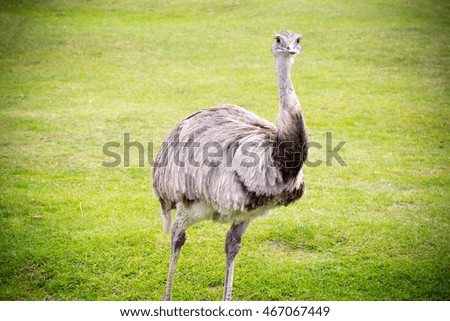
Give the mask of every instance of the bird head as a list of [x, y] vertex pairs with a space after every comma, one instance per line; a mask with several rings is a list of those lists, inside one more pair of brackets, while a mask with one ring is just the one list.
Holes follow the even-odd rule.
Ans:
[[272, 51], [275, 56], [279, 55], [283, 55], [294, 56], [299, 53], [303, 49], [300, 43], [301, 39], [301, 35], [298, 34], [292, 31], [283, 31], [274, 35], [275, 41], [272, 47]]

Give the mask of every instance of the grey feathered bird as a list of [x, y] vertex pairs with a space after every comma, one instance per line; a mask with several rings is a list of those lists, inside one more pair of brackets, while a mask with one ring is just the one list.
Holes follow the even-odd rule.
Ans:
[[[253, 219], [266, 214], [272, 209], [281, 205], [285, 206], [302, 197], [304, 190], [304, 181], [301, 169], [307, 157], [307, 134], [302, 112], [290, 78], [290, 71], [295, 57], [302, 49], [300, 42], [301, 36], [291, 31], [284, 31], [275, 35], [275, 42], [271, 48], [275, 57], [279, 99], [278, 127], [240, 107], [232, 105], [221, 105], [196, 112], [180, 122], [169, 132], [155, 160], [155, 166], [153, 170], [153, 188], [161, 204], [165, 232], [172, 228], [171, 258], [164, 300], [170, 300], [177, 263], [181, 249], [186, 239], [185, 229], [201, 220], [211, 220], [232, 225], [226, 236], [226, 271], [223, 300], [231, 300], [235, 258], [240, 249], [241, 237]], [[176, 209], [176, 219], [171, 227], [171, 209]]]

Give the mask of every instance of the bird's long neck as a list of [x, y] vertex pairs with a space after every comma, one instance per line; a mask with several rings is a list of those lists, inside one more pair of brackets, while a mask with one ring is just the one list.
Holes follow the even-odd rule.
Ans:
[[306, 129], [299, 101], [296, 95], [290, 76], [291, 67], [293, 62], [293, 57], [285, 55], [279, 55], [276, 60], [276, 72], [278, 84], [279, 100], [279, 108], [277, 134], [277, 149], [275, 157], [286, 179], [296, 175], [301, 168], [307, 157], [307, 136]]
[[276, 72], [278, 84], [279, 102], [278, 129], [278, 135], [286, 139], [298, 139], [299, 129], [304, 129], [305, 127], [301, 110], [300, 103], [295, 92], [290, 76], [291, 67], [293, 62], [291, 56], [278, 56], [276, 62]]

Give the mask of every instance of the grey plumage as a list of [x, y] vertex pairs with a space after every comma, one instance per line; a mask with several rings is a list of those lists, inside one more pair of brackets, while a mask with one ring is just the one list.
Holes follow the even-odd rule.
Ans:
[[224, 300], [231, 299], [234, 259], [239, 250], [241, 237], [254, 218], [267, 214], [272, 208], [283, 205], [287, 205], [301, 197], [304, 191], [303, 175], [301, 169], [307, 155], [307, 142], [306, 129], [298, 100], [290, 78], [290, 70], [294, 56], [301, 51], [300, 36], [294, 32], [284, 31], [274, 36], [276, 40], [272, 48], [276, 60], [280, 107], [277, 127], [267, 121], [240, 107], [232, 105], [222, 105], [199, 111], [178, 123], [168, 134], [155, 160], [155, 166], [153, 170], [153, 188], [161, 203], [165, 232], [171, 227], [171, 210], [176, 209], [177, 217], [172, 226], [172, 248], [168, 279], [164, 299], [171, 299], [172, 285], [179, 254], [186, 238], [185, 231], [188, 227], [202, 220], [210, 219], [219, 222], [232, 224], [226, 241], [227, 261]]

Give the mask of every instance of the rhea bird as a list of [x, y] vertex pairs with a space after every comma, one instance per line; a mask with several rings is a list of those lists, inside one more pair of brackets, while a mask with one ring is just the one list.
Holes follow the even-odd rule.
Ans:
[[[304, 193], [304, 178], [302, 172], [302, 167], [307, 157], [308, 145], [306, 128], [301, 108], [290, 77], [291, 67], [294, 62], [294, 57], [302, 50], [300, 34], [290, 31], [282, 31], [274, 36], [275, 41], [272, 48], [276, 63], [276, 75], [278, 84], [279, 104], [278, 122], [277, 126], [238, 106], [225, 104], [198, 111], [181, 121], [169, 132], [156, 157], [152, 176], [154, 190], [161, 204], [165, 233], [171, 228], [171, 252], [168, 276], [163, 300], [171, 300], [173, 284], [181, 249], [186, 240], [186, 229], [196, 223], [205, 220], [232, 224], [226, 236], [226, 269], [224, 285], [223, 300], [231, 301], [235, 259], [241, 247], [241, 237], [255, 218], [267, 215], [271, 209], [281, 206], [285, 206], [301, 198]], [[172, 225], [172, 209], [176, 209], [176, 218]]]

